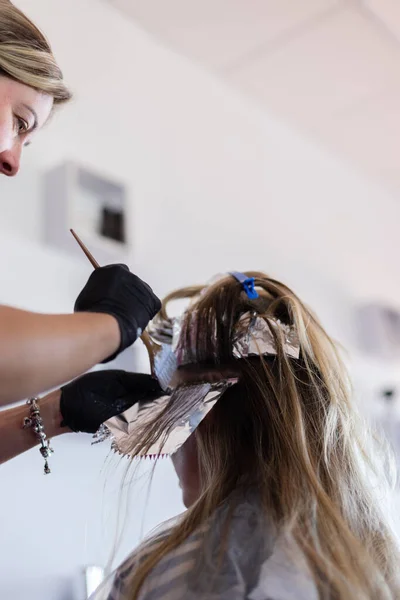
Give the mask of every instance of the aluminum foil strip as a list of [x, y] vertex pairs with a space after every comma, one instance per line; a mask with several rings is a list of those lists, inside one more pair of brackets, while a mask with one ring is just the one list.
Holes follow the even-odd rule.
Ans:
[[147, 330], [151, 338], [155, 341], [162, 344], [172, 344], [174, 323], [175, 319], [161, 319], [158, 315], [156, 320], [149, 323]]
[[136, 404], [121, 414], [106, 421], [94, 437], [95, 443], [111, 438], [113, 449], [120, 454], [129, 456], [133, 440], [138, 436], [145, 426], [154, 420], [164, 409], [170, 400], [178, 405], [189, 405], [188, 409], [183, 411], [180, 417], [166, 436], [161, 436], [160, 440], [148, 449], [141, 457], [157, 457], [165, 455], [173, 455], [185, 442], [196, 429], [226, 390], [237, 383], [238, 378], [230, 378], [214, 384], [204, 383], [177, 387], [170, 396], [166, 395], [151, 402], [140, 403]]
[[283, 336], [283, 350], [287, 356], [298, 359], [300, 352], [300, 342], [296, 330], [276, 319], [265, 319], [249, 312], [242, 315], [237, 324], [233, 344], [233, 355], [237, 358], [243, 358], [251, 356], [270, 355], [276, 355], [277, 351], [274, 336], [271, 330], [275, 330], [276, 337]]
[[155, 356], [154, 363], [154, 374], [164, 392], [168, 394], [171, 392], [170, 387], [173, 376], [178, 366], [176, 356], [169, 344], [162, 344], [160, 349]]

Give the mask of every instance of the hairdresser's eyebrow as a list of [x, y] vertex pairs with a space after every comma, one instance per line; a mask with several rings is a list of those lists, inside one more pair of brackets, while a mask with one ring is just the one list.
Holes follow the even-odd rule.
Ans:
[[24, 108], [26, 108], [32, 114], [34, 118], [34, 122], [32, 127], [30, 128], [30, 132], [32, 132], [36, 129], [38, 128], [38, 117], [36, 111], [30, 106], [26, 104], [23, 104]]

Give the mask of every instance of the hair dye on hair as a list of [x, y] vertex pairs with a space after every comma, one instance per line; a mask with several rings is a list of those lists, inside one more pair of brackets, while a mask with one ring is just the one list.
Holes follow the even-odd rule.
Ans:
[[[168, 563], [168, 557], [184, 552], [185, 545], [196, 539], [196, 552], [191, 559], [189, 583], [196, 581], [196, 573], [202, 572], [202, 586], [209, 586], [208, 594], [214, 593], [233, 542], [235, 505], [233, 500], [242, 489], [244, 494], [256, 489], [258, 523], [256, 531], [263, 533], [269, 544], [281, 539], [291, 539], [298, 549], [321, 599], [350, 600], [394, 600], [400, 597], [399, 576], [399, 550], [371, 483], [374, 479], [385, 484], [385, 476], [378, 455], [378, 448], [352, 402], [350, 384], [336, 346], [314, 315], [288, 287], [262, 273], [248, 272], [247, 277], [254, 277], [258, 298], [250, 299], [235, 278], [224, 277], [208, 286], [182, 289], [168, 296], [158, 318], [168, 319], [167, 305], [175, 299], [187, 298], [190, 302], [182, 320], [178, 346], [185, 355], [185, 365], [175, 373], [178, 386], [200, 381], [217, 381], [229, 375], [237, 377], [239, 381], [225, 392], [195, 432], [201, 480], [201, 496], [156, 544], [150, 545], [135, 567], [125, 572], [129, 600], [137, 600], [151, 582], [157, 567]], [[247, 312], [266, 322], [277, 320], [296, 332], [299, 344], [298, 358], [284, 350], [287, 340], [279, 329], [270, 328], [276, 354], [237, 358], [234, 353], [237, 325]], [[174, 416], [175, 406], [165, 410], [161, 423], [157, 416], [143, 432], [130, 439], [134, 458], [163, 438], [165, 427]], [[203, 560], [211, 546], [216, 556], [211, 565]], [[218, 537], [206, 535], [210, 529], [218, 532]], [[205, 592], [200, 598], [212, 597]]]

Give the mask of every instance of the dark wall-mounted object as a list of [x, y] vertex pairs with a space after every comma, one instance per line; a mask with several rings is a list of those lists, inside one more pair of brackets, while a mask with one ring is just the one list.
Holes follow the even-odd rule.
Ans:
[[67, 162], [47, 172], [44, 177], [44, 225], [43, 236], [46, 243], [79, 256], [80, 252], [70, 235], [69, 229], [73, 228], [88, 247], [100, 264], [115, 262], [126, 262], [126, 257], [130, 255], [131, 241], [128, 220], [129, 207], [127, 189], [123, 184], [109, 179], [73, 162]]

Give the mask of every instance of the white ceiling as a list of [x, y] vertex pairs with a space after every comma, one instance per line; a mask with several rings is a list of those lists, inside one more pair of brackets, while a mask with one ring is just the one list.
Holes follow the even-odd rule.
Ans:
[[400, 0], [107, 0], [143, 27], [176, 50], [216, 72], [225, 80], [251, 96], [270, 112], [277, 114], [298, 128], [309, 133], [348, 159], [365, 172], [378, 178], [400, 197]]

